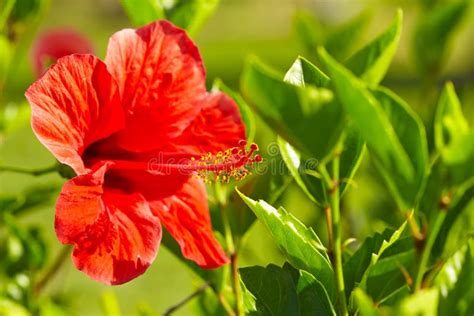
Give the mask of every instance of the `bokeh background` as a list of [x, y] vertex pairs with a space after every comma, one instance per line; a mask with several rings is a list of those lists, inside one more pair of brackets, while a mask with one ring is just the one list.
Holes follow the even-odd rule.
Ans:
[[[474, 122], [474, 18], [472, 5], [450, 38], [447, 53], [437, 75], [419, 73], [413, 54], [413, 31], [416, 24], [430, 8], [419, 1], [292, 0], [222, 0], [217, 10], [195, 37], [207, 70], [209, 85], [217, 77], [238, 91], [240, 74], [246, 57], [252, 53], [283, 73], [289, 68], [298, 55], [302, 55], [317, 63], [312, 53], [307, 51], [295, 32], [294, 17], [297, 10], [305, 10], [315, 16], [324, 29], [330, 29], [365, 11], [371, 18], [366, 31], [354, 47], [355, 50], [384, 30], [399, 7], [405, 12], [401, 42], [394, 60], [383, 83], [405, 99], [423, 118], [425, 125], [429, 126], [440, 87], [445, 80], [453, 81], [463, 106], [463, 110], [471, 126]], [[69, 259], [42, 293], [67, 307], [67, 315], [103, 315], [103, 295], [115, 294], [124, 315], [137, 314], [137, 309], [150, 309], [159, 314], [194, 290], [198, 283], [190, 270], [162, 246], [155, 262], [144, 275], [123, 286], [108, 287], [92, 281], [75, 269]], [[32, 133], [29, 124], [29, 109], [23, 97], [24, 90], [35, 80], [30, 57], [27, 53], [15, 67], [15, 71], [0, 92], [0, 99], [5, 129], [0, 135], [0, 163], [31, 168], [48, 166], [54, 161], [51, 155], [41, 146]], [[27, 200], [34, 206], [26, 209], [14, 221], [18, 227], [37, 227], [39, 238], [43, 239], [47, 255], [45, 265], [50, 265], [61, 248], [54, 234], [54, 201], [64, 180], [57, 175], [33, 176], [5, 172], [0, 174], [0, 194], [2, 206], [13, 198]], [[109, 38], [115, 31], [132, 26], [118, 0], [53, 0], [36, 34], [55, 29], [72, 28], [82, 33], [92, 41], [97, 55], [103, 59]], [[355, 179], [355, 183], [345, 198], [343, 206], [345, 237], [361, 238], [388, 225], [397, 225], [402, 218], [366, 158]], [[265, 265], [271, 262], [281, 264], [283, 260], [263, 226], [256, 222], [247, 234], [240, 265]], [[323, 212], [311, 204], [296, 185], [291, 184], [275, 205], [282, 205], [315, 230], [324, 240], [325, 228]], [[1, 271], [0, 288], [14, 297], [21, 295], [21, 280], [11, 285], [6, 271]], [[264, 149], [272, 140], [272, 134], [263, 122], [258, 121], [258, 138]], [[0, 227], [1, 248], [0, 257], [13, 255], [5, 249], [6, 237], [7, 229]], [[193, 309], [192, 302], [178, 311], [175, 315], [190, 315]], [[21, 244], [16, 248], [20, 257], [22, 250]]]

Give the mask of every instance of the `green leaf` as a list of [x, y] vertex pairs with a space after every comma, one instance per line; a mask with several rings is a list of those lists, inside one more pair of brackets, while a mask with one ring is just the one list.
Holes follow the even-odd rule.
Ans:
[[[438, 299], [439, 297], [437, 289], [424, 289], [404, 299], [397, 308], [397, 312], [393, 315], [419, 316], [428, 316], [437, 315]], [[450, 313], [446, 314], [438, 314], [439, 315], [462, 315], [460, 314], [453, 314]]]
[[347, 68], [351, 70], [355, 75], [359, 77], [370, 85], [377, 85], [383, 78], [387, 70], [396, 51], [399, 42], [401, 31], [403, 18], [402, 11], [398, 10], [394, 19], [385, 32], [380, 35], [373, 41], [357, 52], [345, 62]]
[[439, 73], [446, 57], [448, 44], [451, 37], [457, 27], [461, 22], [464, 16], [468, 11], [469, 1], [453, 1], [438, 5], [432, 10], [428, 11], [423, 17], [419, 19], [414, 31], [413, 42], [413, 46], [415, 60], [418, 67], [426, 76], [435, 75]]
[[415, 172], [413, 180], [408, 182], [401, 179], [395, 174], [391, 174], [390, 170], [383, 166], [377, 165], [392, 193], [398, 201], [398, 205], [403, 206], [408, 209], [415, 205], [424, 187], [428, 171], [428, 153], [425, 130], [423, 124], [414, 111], [402, 99], [386, 88], [380, 87], [371, 91], [383, 109], [389, 119], [398, 139], [409, 158]]
[[324, 43], [324, 36], [323, 29], [321, 25], [311, 12], [301, 10], [296, 12], [295, 17], [294, 15], [293, 23], [296, 35], [308, 54], [312, 56], [315, 54], [317, 47]]
[[435, 144], [438, 151], [440, 151], [452, 142], [458, 140], [460, 137], [469, 133], [469, 126], [462, 112], [461, 105], [454, 89], [454, 85], [449, 81], [445, 86], [438, 102], [434, 124]]
[[120, 0], [123, 7], [128, 16], [132, 22], [134, 26], [141, 26], [156, 20], [162, 19], [166, 18], [164, 10], [160, 0]]
[[240, 273], [247, 290], [256, 299], [251, 307], [250, 311], [255, 312], [260, 315], [299, 315], [303, 316], [310, 315], [336, 315], [333, 306], [323, 285], [314, 276], [307, 272], [302, 270], [298, 270], [286, 263], [282, 268], [271, 264], [264, 268], [257, 266], [240, 269]]
[[342, 182], [340, 189], [340, 195], [342, 196], [345, 192], [348, 187], [352, 184], [352, 180], [362, 160], [365, 150], [365, 143], [362, 137], [360, 132], [355, 128], [354, 124], [350, 124], [346, 127], [345, 134], [343, 145], [343, 149], [340, 155], [340, 178]]
[[177, 0], [172, 7], [166, 10], [166, 15], [168, 19], [178, 26], [187, 30], [189, 34], [194, 35], [214, 12], [216, 10], [220, 0]]
[[442, 161], [448, 170], [450, 177], [450, 183], [453, 185], [457, 185], [474, 178], [474, 175], [468, 170], [472, 170], [472, 166], [474, 166], [474, 131], [470, 131], [469, 133], [461, 136], [452, 142], [441, 151]]
[[332, 299], [335, 297], [335, 290], [333, 270], [328, 257], [321, 242], [312, 229], [304, 226], [299, 220], [282, 208], [277, 210], [263, 200], [255, 201], [245, 196], [237, 191], [248, 206], [255, 213], [257, 217], [269, 230], [275, 242], [291, 264], [296, 268], [308, 271], [317, 279], [322, 283]]
[[[400, 101], [382, 92], [378, 93], [379, 98], [383, 96], [383, 106], [371, 92], [367, 89], [365, 84], [355, 77], [346, 69], [321, 49], [319, 53], [330, 74], [332, 84], [339, 100], [342, 104], [346, 113], [356, 126], [362, 137], [365, 141], [379, 168], [385, 170], [384, 175], [391, 189], [396, 187], [391, 183], [396, 183], [398, 191], [406, 184], [415, 187], [419, 180], [417, 175], [421, 172], [416, 169], [403, 145], [410, 141], [405, 138], [402, 143], [391, 123], [391, 119], [383, 108], [390, 108], [392, 112], [412, 121], [403, 126], [409, 126], [416, 132], [415, 137], [422, 137], [422, 130], [415, 118]], [[411, 196], [407, 197], [400, 194], [398, 201], [402, 209], [410, 209], [413, 205], [413, 201], [418, 192], [411, 192]], [[400, 134], [404, 131], [396, 129]], [[421, 148], [423, 154], [425, 149]], [[417, 143], [422, 143], [422, 139]]]
[[470, 243], [462, 247], [446, 262], [434, 281], [440, 290], [440, 302], [438, 311], [438, 315], [472, 315], [474, 312], [474, 291], [472, 291], [472, 284], [474, 284], [474, 268], [472, 238]]
[[251, 312], [258, 312], [257, 307], [256, 301], [256, 297], [250, 292], [240, 277], [240, 281], [242, 292], [243, 300], [245, 311], [247, 314]]
[[363, 12], [347, 21], [335, 27], [327, 36], [324, 45], [328, 52], [338, 60], [342, 60], [346, 59], [354, 46], [359, 40], [367, 28], [368, 24], [372, 15], [370, 11], [363, 11]]
[[384, 240], [384, 236], [379, 233], [375, 233], [375, 236], [367, 237], [362, 244], [346, 262], [344, 263], [343, 268], [345, 285], [346, 295], [348, 297], [356, 285], [361, 281], [364, 274], [371, 262], [373, 253], [377, 253]]
[[[386, 230], [382, 235], [377, 234], [371, 239], [366, 240], [360, 249], [348, 260], [344, 266], [344, 273], [349, 277], [347, 281], [350, 290], [356, 283], [360, 281], [360, 287], [379, 301], [383, 299], [394, 291], [403, 286], [404, 278], [401, 267], [406, 267], [412, 260], [414, 253], [413, 246], [408, 249], [399, 246], [400, 239], [406, 228], [408, 219], [402, 223], [402, 224], [396, 231]], [[368, 257], [370, 253], [370, 260], [368, 263]]]
[[317, 87], [328, 87], [330, 81], [329, 77], [325, 74], [317, 67], [303, 57], [299, 56], [295, 61], [286, 74], [285, 73], [284, 81], [292, 84], [298, 86], [305, 86], [306, 84], [313, 85]]
[[358, 309], [361, 316], [376, 316], [380, 315], [380, 314], [370, 296], [365, 293], [362, 289], [358, 288], [354, 290], [354, 297], [355, 303]]
[[432, 258], [438, 258], [442, 257], [446, 254], [450, 255], [458, 249], [459, 245], [464, 243], [468, 238], [474, 234], [474, 211], [474, 203], [472, 198], [474, 195], [474, 180], [466, 185], [465, 189], [460, 193], [457, 194], [461, 196], [450, 203], [445, 220], [444, 220], [433, 247], [432, 254]]
[[[268, 125], [293, 146], [307, 155], [322, 161], [328, 156], [339, 139], [345, 124], [345, 118], [340, 104], [334, 101], [330, 90], [309, 85], [304, 87], [291, 84], [282, 81], [280, 76], [255, 59], [251, 59], [247, 63], [242, 76], [241, 83], [243, 93], [249, 102]], [[314, 137], [314, 135], [325, 135], [325, 137]]]
[[[324, 205], [326, 198], [323, 182], [317, 172], [317, 166], [319, 162], [313, 158], [302, 159], [300, 153], [288, 143], [279, 137], [277, 140], [283, 160], [290, 171], [296, 182], [307, 196], [314, 202], [319, 205]], [[343, 195], [346, 189], [351, 183], [353, 177], [360, 163], [363, 153], [364, 143], [359, 134], [355, 129], [348, 126], [344, 140], [344, 148], [340, 156], [340, 175], [342, 182], [340, 189], [340, 194]]]
[[201, 28], [204, 23], [213, 13], [219, 4], [219, 0], [176, 0], [171, 2], [163, 0], [121, 0], [122, 5], [127, 14], [135, 26], [141, 26], [150, 22], [161, 19], [167, 19], [177, 26], [187, 30], [189, 34], [193, 35]]
[[296, 281], [296, 290], [298, 295], [298, 299], [300, 307], [300, 315], [336, 315], [335, 311], [327, 292], [322, 283], [317, 280], [314, 276], [307, 272], [299, 269]]
[[317, 160], [313, 160], [314, 164], [310, 164], [311, 160], [302, 161], [299, 153], [288, 143], [278, 136], [277, 141], [283, 160], [291, 173], [296, 182], [307, 196], [314, 202], [319, 205], [323, 205], [325, 200], [325, 191], [322, 180], [308, 174], [308, 171], [316, 172], [315, 168], [318, 162]]
[[257, 311], [264, 315], [299, 315], [299, 309], [298, 298], [293, 280], [290, 274], [280, 267], [271, 264], [264, 268], [257, 266], [240, 269], [240, 275], [248, 290], [255, 296], [256, 300]]
[[250, 143], [254, 141], [256, 130], [256, 124], [254, 115], [247, 104], [241, 96], [237, 93], [224, 84], [220, 79], [215, 79], [213, 84], [212, 91], [220, 91], [226, 94], [232, 98], [236, 103], [238, 105], [241, 116], [246, 128], [246, 137], [248, 142]]
[[378, 302], [382, 301], [402, 287], [407, 286], [407, 281], [403, 272], [403, 270], [413, 272], [414, 270], [415, 249], [412, 248], [411, 250], [396, 254], [379, 260], [369, 268], [367, 276], [366, 287], [367, 293], [373, 297]]

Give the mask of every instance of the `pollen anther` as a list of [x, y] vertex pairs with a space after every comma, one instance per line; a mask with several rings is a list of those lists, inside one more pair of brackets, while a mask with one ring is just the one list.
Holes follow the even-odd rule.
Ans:
[[197, 176], [202, 179], [207, 183], [216, 182], [228, 183], [232, 180], [239, 181], [246, 177], [251, 172], [248, 168], [251, 164], [260, 162], [264, 159], [259, 155], [253, 155], [258, 149], [257, 144], [253, 143], [249, 146], [250, 150], [247, 151], [246, 147], [247, 143], [244, 139], [238, 142], [239, 146], [228, 149], [223, 152], [219, 152], [214, 155], [208, 153], [202, 156], [198, 162], [191, 162], [191, 167]]

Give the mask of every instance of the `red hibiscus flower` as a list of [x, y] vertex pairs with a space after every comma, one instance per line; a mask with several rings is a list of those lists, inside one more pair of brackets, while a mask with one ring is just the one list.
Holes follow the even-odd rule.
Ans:
[[85, 37], [79, 33], [73, 30], [68, 30], [63, 29], [59, 30], [54, 30], [43, 33], [38, 37], [34, 43], [31, 56], [35, 72], [38, 77], [42, 75], [52, 63], [56, 62], [56, 60], [64, 56], [76, 53], [85, 54], [93, 54], [93, 47], [90, 41]]
[[57, 201], [55, 225], [57, 236], [62, 243], [75, 245], [72, 257], [76, 266], [92, 278], [107, 284], [122, 284], [143, 273], [155, 258], [161, 239], [161, 223], [178, 242], [184, 256], [204, 268], [216, 268], [228, 262], [226, 255], [213, 235], [207, 201], [205, 185], [199, 176], [211, 172], [222, 178], [239, 177], [246, 173], [245, 164], [262, 158], [253, 155], [255, 144], [248, 153], [244, 147], [245, 132], [237, 106], [232, 99], [221, 93], [208, 93], [205, 88], [205, 71], [197, 48], [184, 31], [165, 21], [159, 21], [135, 30], [125, 29], [113, 35], [109, 43], [105, 63], [92, 55], [73, 55], [62, 58], [26, 91], [26, 96], [32, 107], [32, 127], [38, 138], [60, 162], [73, 168], [77, 176], [66, 183]]

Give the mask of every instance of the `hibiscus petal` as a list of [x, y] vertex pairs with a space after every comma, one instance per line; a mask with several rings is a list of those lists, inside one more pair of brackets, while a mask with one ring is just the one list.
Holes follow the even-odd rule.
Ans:
[[73, 260], [78, 269], [84, 272], [93, 279], [108, 284], [119, 284], [124, 283], [144, 273], [156, 256], [161, 238], [161, 226], [158, 218], [152, 213], [148, 204], [141, 194], [136, 193], [128, 194], [121, 191], [104, 187], [104, 177], [109, 164], [104, 164], [94, 172], [73, 178], [65, 184], [57, 203], [55, 226], [58, 239], [63, 243], [74, 244]]
[[185, 32], [166, 21], [154, 22], [136, 30], [126, 29], [116, 33], [111, 38], [108, 46], [106, 61], [109, 70], [117, 81], [123, 98], [122, 105], [127, 115], [127, 128], [116, 137], [117, 144], [124, 149], [137, 152], [148, 151], [162, 146], [168, 139], [181, 133], [200, 110], [200, 101], [205, 94], [205, 73], [199, 53], [197, 48]]
[[[205, 185], [201, 180], [194, 177], [188, 177], [186, 181], [178, 188], [174, 188], [174, 194], [155, 200], [150, 196], [145, 196], [149, 201], [152, 211], [156, 213], [165, 227], [180, 246], [183, 256], [195, 262], [203, 268], [216, 268], [228, 263], [228, 259], [219, 243], [216, 239], [213, 234], [207, 200], [207, 195]], [[155, 185], [155, 190], [160, 190], [159, 186]], [[162, 192], [168, 191], [168, 188], [163, 188]]]
[[203, 106], [201, 111], [185, 131], [177, 138], [173, 140], [172, 146], [175, 146], [174, 150], [178, 152], [189, 152], [197, 155], [209, 152], [214, 153], [225, 150], [238, 145], [238, 141], [245, 138], [245, 127], [242, 121], [237, 104], [228, 96], [219, 92], [214, 93], [209, 93], [203, 102]]
[[79, 175], [87, 172], [81, 157], [87, 146], [98, 140], [102, 139], [123, 128], [124, 124], [124, 114], [119, 102], [118, 92], [114, 81], [103, 62], [91, 55], [72, 55], [59, 59], [57, 64], [52, 66], [43, 77], [30, 86], [26, 92], [26, 96], [32, 108], [32, 127], [37, 137], [53, 154], [59, 161], [72, 167]]

